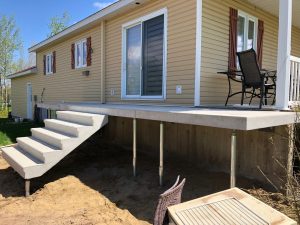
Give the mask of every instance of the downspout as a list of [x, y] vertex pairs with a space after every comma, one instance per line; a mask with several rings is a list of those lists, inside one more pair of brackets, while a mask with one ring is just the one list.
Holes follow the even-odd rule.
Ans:
[[104, 104], [106, 100], [105, 99], [105, 70], [106, 72], [105, 66], [106, 62], [105, 57], [106, 54], [105, 53], [105, 21], [102, 21], [101, 24], [101, 80], [100, 78], [101, 86], [101, 104]]
[[195, 52], [196, 50], [195, 63], [195, 86], [194, 101], [194, 105], [195, 107], [200, 106], [200, 92], [201, 72], [201, 63], [202, 39], [202, 0], [196, 0], [197, 2], [197, 9], [196, 15], [197, 13], [196, 20], [196, 45]]

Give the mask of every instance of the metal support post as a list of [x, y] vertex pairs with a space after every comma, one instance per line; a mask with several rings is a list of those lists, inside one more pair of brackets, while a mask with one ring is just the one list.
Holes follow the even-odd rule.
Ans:
[[231, 140], [231, 164], [230, 181], [230, 188], [234, 188], [236, 185], [236, 154], [237, 156], [236, 149], [236, 131], [234, 130], [232, 131]]
[[25, 183], [25, 197], [29, 197], [30, 195], [30, 180], [27, 180], [26, 178]]
[[163, 155], [164, 139], [164, 125], [162, 121], [160, 124], [160, 155], [159, 172], [159, 183], [161, 187], [163, 184]]
[[137, 141], [136, 134], [136, 120], [134, 117], [133, 122], [133, 176], [136, 176], [136, 139]]

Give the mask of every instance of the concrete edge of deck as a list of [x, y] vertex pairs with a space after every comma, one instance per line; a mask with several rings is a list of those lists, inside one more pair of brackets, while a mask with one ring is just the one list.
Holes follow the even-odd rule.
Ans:
[[176, 106], [131, 105], [90, 103], [63, 103], [59, 104], [39, 104], [39, 107], [57, 110], [69, 110], [93, 113], [104, 114], [111, 116], [159, 121], [203, 126], [239, 130], [253, 130], [292, 124], [296, 122], [297, 116], [295, 112], [267, 111], [256, 111], [224, 109], [206, 108], [200, 108]]

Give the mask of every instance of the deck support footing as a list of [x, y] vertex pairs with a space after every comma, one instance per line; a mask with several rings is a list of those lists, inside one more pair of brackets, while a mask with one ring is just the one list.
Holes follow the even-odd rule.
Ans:
[[135, 178], [136, 174], [136, 139], [137, 141], [136, 137], [137, 133], [136, 135], [136, 120], [134, 117], [133, 122], [133, 175]]
[[159, 183], [161, 187], [163, 184], [163, 156], [164, 140], [164, 123], [162, 122], [160, 122], [160, 155], [159, 172]]
[[30, 180], [25, 179], [25, 197], [29, 197], [30, 195]]
[[230, 188], [234, 188], [236, 185], [236, 154], [237, 156], [236, 149], [236, 130], [233, 130], [231, 136], [231, 163], [230, 180]]

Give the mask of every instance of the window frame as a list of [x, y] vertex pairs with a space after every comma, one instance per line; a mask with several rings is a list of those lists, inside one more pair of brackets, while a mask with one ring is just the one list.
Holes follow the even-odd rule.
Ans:
[[[147, 15], [131, 21], [126, 23], [122, 25], [122, 57], [121, 80], [121, 99], [130, 100], [166, 100], [166, 88], [167, 66], [167, 39], [168, 29], [167, 31], [168, 25], [168, 12], [167, 8], [164, 8]], [[142, 96], [142, 79], [140, 81], [140, 95], [127, 95], [127, 69], [126, 67], [127, 63], [127, 30], [131, 28], [140, 24], [141, 26], [141, 35], [142, 45], [141, 52], [143, 49], [143, 28], [142, 23], [154, 18], [163, 15], [164, 17], [164, 27], [163, 50], [163, 57], [162, 90], [162, 95], [156, 96]], [[140, 70], [142, 70], [142, 59], [141, 61]]]
[[[46, 66], [45, 64], [46, 69], [46, 73], [44, 74], [48, 75], [52, 75], [53, 73], [53, 53], [48, 53], [47, 55], [46, 53], [46, 58], [45, 62]], [[50, 57], [50, 66], [48, 63], [48, 57]]]
[[[74, 43], [75, 51], [75, 69], [78, 69], [87, 67], [87, 52], [88, 54], [87, 45], [87, 38], [86, 38], [84, 39], [83, 39]], [[80, 50], [79, 50], [81, 54], [81, 58], [79, 64], [78, 63], [78, 59], [77, 55], [78, 53], [77, 46], [80, 45]], [[83, 53], [84, 49], [84, 43], [86, 46], [86, 57], [85, 64], [83, 63], [84, 61]]]
[[238, 17], [242, 16], [245, 20], [244, 27], [244, 42], [243, 51], [247, 50], [248, 39], [249, 31], [249, 21], [255, 22], [254, 23], [254, 43], [253, 48], [256, 52], [257, 48], [257, 41], [258, 23], [258, 18], [240, 10], [238, 10]]

